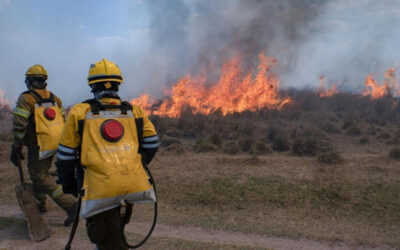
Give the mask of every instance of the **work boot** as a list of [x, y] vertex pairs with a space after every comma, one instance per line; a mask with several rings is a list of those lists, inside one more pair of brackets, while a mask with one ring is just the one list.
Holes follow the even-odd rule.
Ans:
[[75, 202], [71, 208], [67, 211], [67, 217], [65, 221], [64, 222], [64, 226], [68, 226], [72, 223], [73, 223], [77, 215], [78, 207], [78, 202]]
[[43, 201], [39, 203], [38, 208], [38, 209], [41, 214], [45, 214], [47, 211], [46, 205], [46, 201]]

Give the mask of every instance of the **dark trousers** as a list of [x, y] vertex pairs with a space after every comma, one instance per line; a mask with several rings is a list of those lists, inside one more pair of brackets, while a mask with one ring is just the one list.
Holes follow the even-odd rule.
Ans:
[[87, 219], [86, 224], [87, 233], [91, 242], [97, 245], [97, 249], [102, 250], [126, 250], [128, 249], [123, 243], [120, 230], [121, 224], [122, 222], [120, 216], [120, 208], [118, 207], [113, 209], [97, 214]]

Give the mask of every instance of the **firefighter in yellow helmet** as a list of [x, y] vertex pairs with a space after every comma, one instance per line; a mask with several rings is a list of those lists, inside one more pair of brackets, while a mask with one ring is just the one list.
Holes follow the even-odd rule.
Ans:
[[13, 113], [13, 131], [14, 137], [10, 159], [17, 167], [18, 162], [17, 157], [24, 159], [22, 152], [23, 145], [27, 146], [28, 152], [28, 169], [33, 185], [33, 191], [36, 198], [39, 202], [39, 210], [42, 214], [46, 212], [46, 195], [49, 195], [60, 207], [66, 211], [68, 216], [64, 223], [67, 227], [71, 222], [72, 224], [77, 205], [75, 197], [63, 193], [61, 185], [57, 185], [49, 173], [53, 157], [56, 152], [58, 144], [64, 124], [64, 112], [61, 100], [55, 95], [46, 89], [47, 84], [46, 81], [48, 77], [47, 72], [42, 65], [37, 64], [27, 69], [25, 82], [28, 90], [24, 92], [19, 96], [16, 107]]
[[100, 250], [107, 249], [128, 249], [123, 243], [120, 230], [121, 226], [120, 210], [121, 202], [130, 203], [155, 201], [155, 192], [143, 167], [142, 162], [149, 164], [158, 149], [158, 139], [155, 128], [142, 108], [122, 101], [118, 95], [119, 87], [123, 80], [119, 67], [106, 59], [102, 60], [90, 65], [88, 82], [94, 97], [72, 107], [62, 134], [58, 150], [56, 163], [59, 180], [63, 187], [64, 192], [76, 195], [79, 190], [83, 197], [80, 216], [86, 219], [86, 227], [89, 238]]

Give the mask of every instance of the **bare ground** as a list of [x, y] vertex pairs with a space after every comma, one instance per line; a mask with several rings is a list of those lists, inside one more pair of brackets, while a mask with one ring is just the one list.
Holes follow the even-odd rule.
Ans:
[[[341, 243], [320, 242], [304, 238], [294, 239], [279, 237], [269, 237], [258, 234], [252, 234], [219, 230], [212, 230], [198, 227], [188, 226], [174, 226], [163, 224], [158, 224], [153, 234], [152, 239], [164, 239], [166, 238], [177, 241], [181, 240], [190, 242], [188, 245], [199, 243], [211, 244], [206, 247], [220, 249], [226, 247], [240, 247], [246, 249], [328, 249], [336, 250], [357, 249], [395, 249], [388, 246], [383, 245], [376, 247], [358, 246]], [[53, 207], [45, 216], [46, 219], [52, 227], [54, 234], [49, 238], [41, 242], [35, 243], [30, 240], [26, 228], [26, 224], [24, 216], [16, 205], [0, 205], [0, 249], [63, 249], [64, 244], [68, 241], [70, 227], [65, 229], [62, 225], [64, 214], [58, 209]], [[75, 240], [73, 244], [73, 249], [81, 249], [90, 248], [94, 246], [84, 236], [84, 228], [82, 224], [85, 221], [80, 221], [79, 229]], [[126, 231], [129, 236], [132, 233], [136, 235], [142, 233], [141, 228], [149, 226], [145, 223], [137, 223], [133, 224], [129, 224]], [[144, 249], [158, 249], [159, 247], [156, 241], [151, 240], [149, 245], [145, 245]]]

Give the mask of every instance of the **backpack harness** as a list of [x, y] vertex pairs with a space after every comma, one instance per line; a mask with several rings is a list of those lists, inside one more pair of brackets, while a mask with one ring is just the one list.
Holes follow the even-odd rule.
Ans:
[[[133, 204], [128, 202], [122, 202], [121, 206], [125, 208], [123, 214], [120, 214], [121, 224], [121, 237], [124, 244], [130, 249], [135, 249], [139, 247], [145, 243], [148, 239], [152, 233], [155, 227], [157, 219], [157, 195], [156, 186], [152, 175], [143, 157], [142, 158], [142, 165], [149, 178], [148, 180], [152, 187], [154, 191], [155, 196], [154, 207], [154, 213], [152, 225], [149, 231], [145, 237], [138, 244], [134, 245], [130, 245], [127, 241], [124, 231], [125, 227], [129, 222], [131, 217]], [[90, 99], [83, 102], [90, 104], [92, 115], [99, 115], [100, 111], [104, 111], [112, 109], [119, 109], [121, 112], [121, 114], [126, 114], [130, 111], [132, 111], [132, 105], [128, 102], [124, 101], [119, 105], [113, 105], [103, 104], [95, 99]], [[84, 195], [84, 189], [80, 188], [79, 192], [78, 207], [77, 212], [74, 223], [71, 230], [70, 237], [65, 247], [65, 250], [69, 250], [75, 234], [78, 225], [79, 219], [80, 210], [82, 202], [82, 198]], [[142, 152], [143, 136], [143, 118], [135, 118], [136, 130], [138, 138], [139, 147], [137, 152], [143, 156]], [[82, 144], [83, 129], [85, 120], [80, 120], [78, 123], [79, 130], [79, 134], [81, 138], [81, 146]], [[113, 133], [108, 134], [105, 132], [105, 135], [102, 134], [103, 138], [108, 136], [111, 139], [113, 139]], [[78, 150], [81, 151], [81, 148]]]

